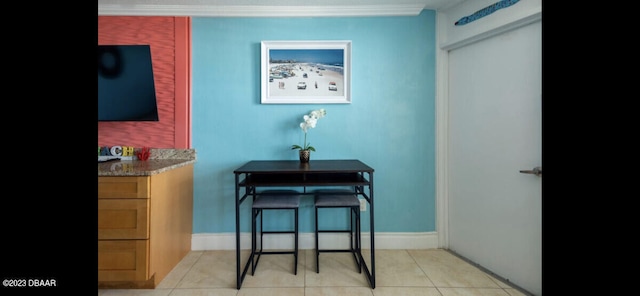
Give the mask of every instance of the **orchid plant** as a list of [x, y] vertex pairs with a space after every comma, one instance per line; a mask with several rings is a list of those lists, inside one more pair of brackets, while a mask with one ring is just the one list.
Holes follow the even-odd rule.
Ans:
[[303, 118], [304, 121], [300, 123], [300, 127], [304, 133], [304, 141], [303, 146], [297, 145], [292, 145], [291, 150], [297, 149], [302, 150], [316, 151], [314, 147], [310, 145], [310, 142], [307, 142], [307, 133], [309, 128], [315, 128], [317, 123], [318, 119], [322, 118], [327, 114], [325, 109], [312, 110], [308, 115], [304, 115]]

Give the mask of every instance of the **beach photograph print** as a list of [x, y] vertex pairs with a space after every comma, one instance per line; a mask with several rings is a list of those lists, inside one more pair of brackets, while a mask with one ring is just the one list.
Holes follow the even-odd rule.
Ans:
[[349, 92], [350, 87], [349, 83], [350, 41], [262, 41], [262, 94], [261, 103], [313, 104], [322, 103], [350, 103]]

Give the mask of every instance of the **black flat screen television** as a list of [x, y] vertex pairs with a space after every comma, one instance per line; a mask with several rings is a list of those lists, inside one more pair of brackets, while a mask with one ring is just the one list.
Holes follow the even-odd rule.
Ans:
[[150, 45], [98, 45], [97, 55], [98, 59], [98, 121], [159, 121], [151, 57]]

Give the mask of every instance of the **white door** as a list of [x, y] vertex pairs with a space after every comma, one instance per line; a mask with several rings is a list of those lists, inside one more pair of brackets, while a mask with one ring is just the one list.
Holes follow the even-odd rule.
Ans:
[[449, 249], [489, 270], [516, 285], [536, 295], [542, 295], [542, 175], [520, 173], [542, 166], [542, 110], [542, 65], [541, 22], [531, 24], [449, 51], [449, 131], [448, 242]]

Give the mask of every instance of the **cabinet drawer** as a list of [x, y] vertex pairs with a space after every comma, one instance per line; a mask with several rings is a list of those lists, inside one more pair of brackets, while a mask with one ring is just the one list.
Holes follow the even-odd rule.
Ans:
[[150, 186], [149, 177], [98, 177], [98, 198], [150, 198]]
[[149, 240], [133, 240], [111, 241], [108, 240], [104, 241], [98, 241], [98, 281], [146, 281], [149, 277], [148, 271], [149, 261]]
[[98, 239], [149, 239], [149, 199], [98, 199]]

